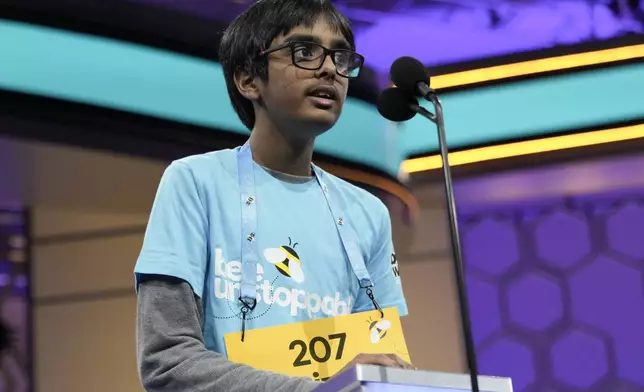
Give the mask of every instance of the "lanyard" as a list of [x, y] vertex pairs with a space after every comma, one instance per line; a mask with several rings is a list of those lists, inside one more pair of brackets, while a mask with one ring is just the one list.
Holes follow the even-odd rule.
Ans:
[[[242, 273], [240, 289], [240, 296], [242, 319], [242, 342], [244, 339], [246, 316], [255, 308], [257, 301], [257, 265], [259, 261], [259, 251], [257, 241], [257, 204], [252, 155], [249, 140], [237, 152], [238, 174], [241, 202], [242, 244], [241, 255]], [[371, 289], [373, 284], [356, 240], [357, 236], [350, 222], [343, 218], [343, 214], [336, 201], [339, 193], [334, 192], [332, 186], [322, 181], [322, 172], [317, 166], [312, 165], [316, 180], [322, 190], [329, 209], [334, 219], [345, 252], [350, 262], [352, 269], [358, 280], [360, 288], [364, 289], [376, 308], [382, 312], [374, 297]]]

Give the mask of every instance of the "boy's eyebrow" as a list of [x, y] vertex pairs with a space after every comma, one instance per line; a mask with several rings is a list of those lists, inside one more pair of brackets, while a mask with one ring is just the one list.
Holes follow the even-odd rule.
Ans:
[[337, 39], [333, 41], [332, 45], [331, 45], [333, 49], [341, 49], [352, 50], [351, 45], [344, 39]]
[[312, 42], [316, 43], [321, 44], [321, 41], [316, 37], [312, 35], [302, 34], [295, 34], [286, 38], [286, 39], [281, 43], [286, 44], [297, 41], [303, 41]]
[[[286, 38], [281, 44], [287, 44], [292, 42], [301, 41], [312, 42], [317, 43], [321, 45], [321, 40], [317, 37], [312, 35], [306, 34], [295, 34]], [[331, 45], [331, 49], [344, 49], [351, 50], [351, 45], [344, 39], [334, 39]]]

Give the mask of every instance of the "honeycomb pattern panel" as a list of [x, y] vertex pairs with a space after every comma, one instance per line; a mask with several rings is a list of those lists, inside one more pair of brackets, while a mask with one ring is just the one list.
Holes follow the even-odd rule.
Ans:
[[618, 363], [617, 374], [625, 380], [640, 383], [644, 390], [644, 295], [639, 271], [633, 268], [618, 262], [606, 256], [600, 255], [595, 261], [571, 277], [570, 284], [573, 316], [578, 322], [595, 327], [610, 334], [613, 341], [613, 348]]
[[[513, 386], [515, 390], [522, 390], [527, 386], [534, 382], [535, 378], [533, 358], [533, 355], [529, 347], [518, 341], [508, 337], [502, 337], [488, 345], [480, 353], [480, 372], [484, 374], [490, 374], [492, 375], [501, 374], [508, 371], [514, 374], [513, 381]], [[505, 358], [509, 355], [513, 359], [512, 363], [506, 363]]]
[[598, 334], [589, 333], [588, 331], [576, 330], [571, 330], [554, 342], [551, 352], [554, 373], [557, 378], [575, 387], [586, 390], [603, 378], [608, 373], [607, 352], [608, 339]]
[[[536, 240], [536, 253], [543, 261], [555, 267], [567, 269], [582, 261], [584, 257], [590, 254], [591, 244], [589, 233], [589, 229], [585, 221], [577, 214], [568, 213], [559, 210], [554, 213], [543, 218], [539, 223], [536, 228], [535, 236]], [[562, 238], [566, 239], [567, 246], [562, 247], [560, 244]]]
[[31, 376], [30, 371], [32, 358], [31, 353], [29, 306], [29, 285], [30, 281], [29, 270], [28, 250], [29, 244], [27, 223], [25, 214], [21, 211], [0, 210], [0, 317], [5, 325], [12, 331], [12, 349], [5, 352], [0, 369], [0, 391], [26, 392], [31, 390]]
[[607, 227], [608, 238], [611, 248], [630, 258], [639, 259], [644, 258], [644, 233], [631, 231], [631, 227], [644, 220], [644, 203], [628, 203], [607, 218]]
[[498, 299], [499, 291], [495, 285], [472, 276], [468, 276], [467, 285], [469, 289], [477, 293], [477, 296], [469, 299], [470, 306], [473, 317], [480, 321], [472, 326], [472, 330], [473, 338], [476, 344], [482, 343], [496, 332], [501, 329], [501, 322], [500, 309]]
[[495, 276], [502, 274], [518, 261], [518, 242], [516, 234], [512, 227], [511, 223], [492, 217], [476, 223], [463, 235], [463, 251], [472, 267], [478, 269], [484, 273]]
[[529, 273], [519, 277], [515, 280], [511, 281], [507, 293], [507, 297], [509, 308], [509, 313], [511, 320], [527, 329], [539, 331], [550, 327], [563, 317], [563, 302], [561, 298], [561, 287], [557, 281], [542, 274]]
[[594, 195], [504, 207], [460, 216], [460, 227], [471, 311], [471, 320], [480, 372], [484, 374], [512, 377], [515, 392], [644, 392], [644, 189], [626, 194]]

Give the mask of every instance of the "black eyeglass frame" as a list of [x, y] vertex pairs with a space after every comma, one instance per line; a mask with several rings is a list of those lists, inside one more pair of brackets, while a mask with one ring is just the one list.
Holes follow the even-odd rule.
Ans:
[[[363, 66], [365, 58], [358, 53], [347, 49], [329, 49], [322, 45], [316, 42], [306, 41], [293, 41], [283, 44], [264, 50], [259, 53], [259, 57], [288, 48], [290, 48], [292, 64], [299, 68], [307, 70], [319, 70], [324, 64], [326, 57], [330, 55], [332, 61], [336, 68], [336, 73], [342, 77], [350, 79], [354, 79], [358, 77]], [[295, 57], [295, 53], [294, 46], [303, 44], [316, 45], [323, 49], [322, 59], [317, 67], [313, 68], [305, 67], [297, 63]], [[338, 67], [336, 63], [335, 54], [340, 52], [350, 53], [360, 59], [360, 62], [358, 75], [354, 76], [343, 75], [338, 71]]]

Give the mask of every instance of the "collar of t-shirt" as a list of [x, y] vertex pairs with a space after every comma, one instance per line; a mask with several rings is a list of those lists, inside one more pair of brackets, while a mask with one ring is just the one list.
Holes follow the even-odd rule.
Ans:
[[306, 183], [314, 179], [314, 177], [312, 174], [308, 176], [301, 176], [285, 173], [271, 169], [261, 165], [258, 165], [272, 176], [279, 180], [290, 183], [297, 184], [301, 184]]

